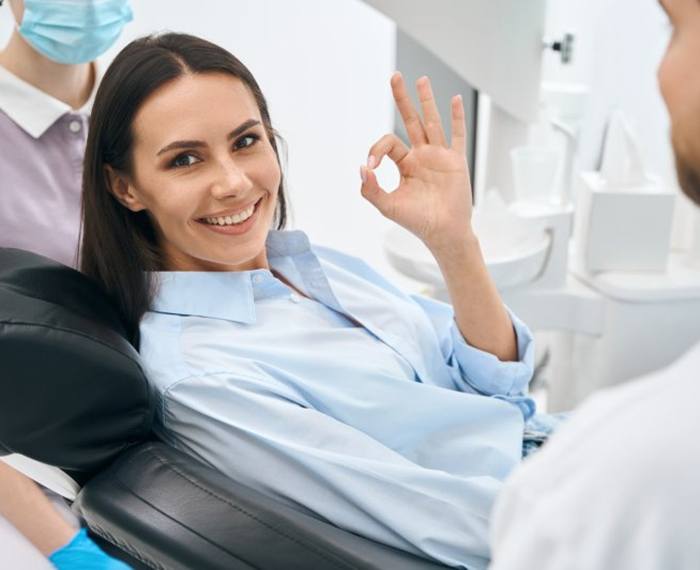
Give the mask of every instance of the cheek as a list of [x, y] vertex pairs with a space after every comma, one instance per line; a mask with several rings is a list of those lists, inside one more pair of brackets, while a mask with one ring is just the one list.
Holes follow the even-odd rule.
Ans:
[[281, 180], [281, 170], [273, 149], [269, 146], [269, 151], [263, 156], [261, 156], [255, 167], [255, 172], [256, 184], [266, 190], [274, 197], [276, 202], [278, 191]]
[[676, 81], [675, 77], [677, 64], [673, 45], [671, 44], [668, 48], [658, 69], [657, 74], [660, 90], [670, 114], [675, 107], [674, 102], [674, 96], [677, 89], [675, 85]]
[[676, 49], [672, 43], [667, 51], [659, 67], [658, 74], [659, 87], [668, 111], [671, 125], [671, 134], [674, 150], [677, 155], [685, 152], [683, 139], [685, 138], [683, 130], [684, 100], [684, 88], [682, 80], [682, 70]]
[[18, 25], [21, 25], [23, 19], [24, 13], [24, 0], [15, 0], [14, 2], [10, 2], [10, 8]]
[[685, 41], [678, 38], [671, 44], [658, 70], [659, 86], [667, 107], [671, 121], [672, 136], [675, 150], [681, 157], [694, 163], [700, 158], [698, 134], [700, 133], [700, 75], [696, 71], [697, 64], [695, 56], [698, 48], [686, 37]]
[[159, 190], [156, 196], [154, 193], [146, 193], [143, 198], [143, 202], [158, 233], [167, 237], [174, 232], [181, 231], [183, 221], [187, 221], [195, 206], [190, 198], [190, 193], [184, 191], [176, 185], [167, 186], [161, 182], [156, 186]]
[[700, 108], [700, 75], [697, 71], [697, 55], [700, 51], [700, 41], [695, 36], [677, 29], [658, 70], [658, 76], [660, 89], [674, 123], [687, 120], [687, 118], [697, 113]]

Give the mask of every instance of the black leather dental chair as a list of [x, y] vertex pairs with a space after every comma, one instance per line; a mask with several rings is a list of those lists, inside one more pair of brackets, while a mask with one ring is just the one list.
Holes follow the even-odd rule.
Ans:
[[0, 248], [0, 453], [18, 453], [59, 468], [83, 486], [73, 506], [91, 530], [117, 556], [136, 567], [203, 570], [214, 569], [339, 569], [426, 570], [444, 567], [354, 535], [317, 518], [262, 495], [156, 439], [151, 432], [155, 402], [136, 351], [128, 341], [118, 312], [97, 286], [78, 272], [30, 252]]

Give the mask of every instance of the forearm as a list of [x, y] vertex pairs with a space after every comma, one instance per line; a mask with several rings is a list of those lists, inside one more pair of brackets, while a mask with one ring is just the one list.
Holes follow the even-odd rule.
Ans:
[[35, 483], [0, 460], [0, 514], [5, 518], [21, 533], [43, 554], [47, 556], [68, 543], [76, 532], [61, 516]]
[[472, 234], [466, 240], [454, 240], [447, 246], [430, 248], [441, 270], [455, 314], [455, 319], [462, 335], [471, 346], [493, 354], [503, 361], [514, 361], [518, 359], [517, 341], [511, 320], [494, 283], [488, 272], [477, 237]]

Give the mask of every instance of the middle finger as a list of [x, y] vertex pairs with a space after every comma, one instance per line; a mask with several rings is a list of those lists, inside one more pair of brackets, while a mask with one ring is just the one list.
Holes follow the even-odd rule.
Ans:
[[425, 76], [417, 80], [417, 90], [422, 109], [424, 121], [424, 129], [429, 143], [434, 144], [438, 144], [445, 147], [447, 146], [446, 140], [440, 116], [429, 79]]
[[427, 138], [419, 114], [415, 108], [408, 94], [402, 75], [398, 72], [391, 77], [391, 85], [394, 98], [398, 109], [404, 123], [409, 140], [413, 146], [427, 143]]

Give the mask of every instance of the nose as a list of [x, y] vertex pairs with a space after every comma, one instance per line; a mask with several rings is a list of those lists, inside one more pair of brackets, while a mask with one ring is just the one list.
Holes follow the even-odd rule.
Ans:
[[252, 182], [243, 168], [234, 161], [231, 157], [227, 157], [217, 162], [215, 175], [212, 181], [211, 188], [211, 192], [214, 197], [218, 199], [224, 199], [228, 197], [234, 197], [246, 194], [253, 186]]

